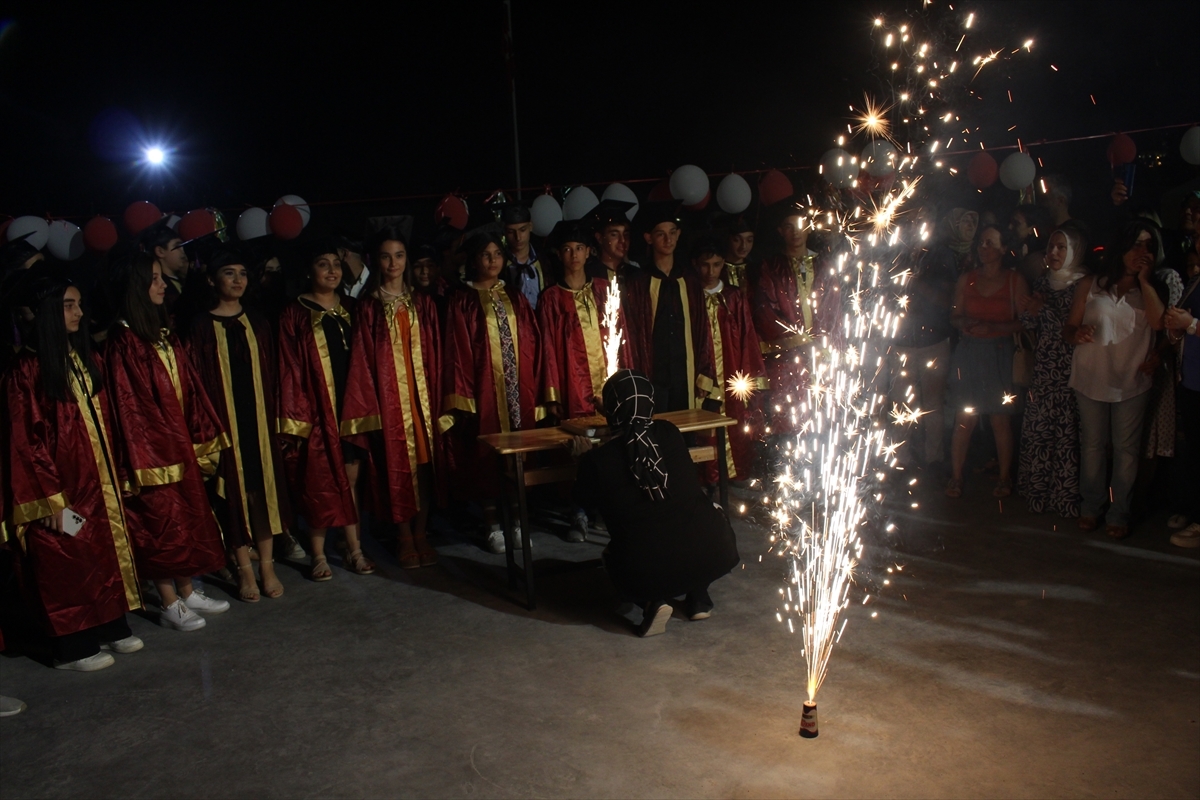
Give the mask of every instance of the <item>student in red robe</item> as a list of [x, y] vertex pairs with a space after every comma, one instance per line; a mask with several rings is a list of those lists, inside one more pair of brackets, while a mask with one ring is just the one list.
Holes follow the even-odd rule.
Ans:
[[392, 227], [378, 231], [370, 247], [374, 278], [360, 297], [352, 340], [344, 403], [341, 414], [341, 434], [349, 441], [370, 452], [369, 487], [377, 520], [398, 525], [397, 558], [402, 568], [429, 566], [437, 563], [437, 552], [427, 541], [427, 520], [436, 495], [435, 470], [441, 435], [435, 428], [440, 403], [440, 339], [438, 313], [431, 294], [414, 292], [407, 282], [408, 248], [404, 235]]
[[274, 568], [273, 537], [286, 531], [292, 517], [276, 425], [278, 374], [275, 340], [268, 321], [255, 311], [244, 308], [240, 302], [248, 286], [247, 259], [231, 248], [220, 248], [208, 259], [207, 278], [217, 297], [215, 307], [193, 319], [185, 346], [223, 427], [230, 435], [232, 446], [222, 454], [215, 479], [210, 482], [209, 494], [222, 528], [227, 549], [232, 550], [237, 561], [240, 598], [246, 602], [258, 602], [260, 596], [251, 561], [250, 546], [254, 544], [259, 558], [262, 593], [274, 599], [285, 593]]
[[725, 269], [723, 282], [745, 293], [750, 292], [750, 284], [756, 276], [750, 260], [751, 253], [754, 247], [755, 235], [753, 226], [748, 223], [744, 217], [738, 216], [727, 229], [725, 252]]
[[797, 204], [785, 208], [777, 230], [783, 242], [783, 252], [767, 257], [758, 269], [751, 302], [753, 316], [768, 373], [771, 392], [768, 402], [771, 409], [770, 433], [784, 433], [794, 431], [800, 419], [792, 412], [808, 385], [807, 368], [814, 336], [832, 332], [840, 306], [837, 287], [833, 285], [831, 265], [807, 246], [812, 223], [809, 213]]
[[355, 299], [339, 292], [343, 277], [342, 263], [334, 243], [316, 243], [304, 258], [308, 290], [283, 309], [279, 325], [279, 382], [280, 412], [277, 429], [283, 438], [284, 461], [293, 495], [309, 527], [311, 547], [310, 578], [319, 582], [333, 578], [324, 550], [328, 528], [343, 528], [347, 550], [344, 566], [360, 575], [372, 574], [376, 566], [361, 552], [356, 482], [366, 450], [341, 439], [340, 421], [350, 361], [351, 330]]
[[598, 250], [598, 256], [591, 264], [590, 274], [594, 277], [600, 277], [614, 283], [639, 270], [639, 265], [628, 258], [631, 244], [632, 226], [628, 212], [635, 207], [634, 203], [609, 199], [603, 201], [585, 217], [592, 225], [594, 242]]
[[231, 444], [179, 340], [167, 329], [166, 288], [158, 262], [147, 254], [137, 254], [130, 263], [118, 266], [118, 296], [122, 298], [121, 318], [111, 327], [105, 348], [106, 384], [113, 406], [113, 440], [132, 494], [126, 501], [128, 527], [134, 542], [138, 574], [155, 582], [161, 603], [160, 624], [181, 631], [197, 630], [206, 624], [202, 613], [218, 614], [229, 609], [227, 601], [210, 598], [193, 586], [192, 577], [221, 569], [225, 562], [221, 536], [206, 495], [204, 476], [214, 474], [221, 452]]
[[482, 232], [469, 237], [463, 244], [469, 281], [449, 301], [443, 355], [443, 413], [438, 426], [448, 433], [449, 466], [458, 487], [470, 487], [470, 495], [484, 506], [488, 548], [499, 554], [505, 551], [504, 537], [495, 515], [499, 488], [498, 465], [493, 453], [478, 442], [478, 435], [531, 429], [546, 413], [538, 397], [542, 367], [541, 337], [532, 308], [524, 296], [500, 279], [506, 258], [501, 239], [497, 234]]
[[98, 359], [91, 355], [79, 290], [64, 279], [42, 274], [27, 287], [28, 296], [23, 304], [34, 312], [29, 341], [0, 381], [3, 399], [0, 408], [0, 524], [15, 556], [15, 567], [25, 599], [51, 638], [56, 668], [91, 672], [112, 665], [113, 657], [103, 650], [127, 653], [141, 649], [144, 643], [132, 634], [124, 614], [142, 607], [132, 545], [128, 534], [110, 433], [112, 415]]
[[[729, 479], [746, 479], [749, 474], [752, 456], [752, 444], [761, 430], [759, 399], [753, 395], [767, 389], [766, 371], [745, 291], [724, 282], [723, 275], [727, 266], [720, 240], [713, 238], [700, 238], [692, 248], [692, 266], [702, 283], [708, 308], [708, 318], [713, 341], [715, 382], [723, 391], [720, 412], [739, 421], [738, 425], [728, 428], [727, 466]], [[716, 464], [709, 461], [707, 480], [711, 484], [717, 481]], [[730, 379], [737, 375], [744, 386], [730, 387]]]
[[706, 399], [719, 402], [722, 389], [714, 384], [712, 343], [703, 291], [695, 274], [686, 275], [686, 261], [675, 253], [680, 234], [675, 204], [646, 205], [644, 238], [649, 248], [649, 258], [637, 275], [627, 279], [622, 299], [630, 344], [631, 359], [636, 368], [648, 376], [655, 387], [656, 407], [660, 412], [699, 408]]

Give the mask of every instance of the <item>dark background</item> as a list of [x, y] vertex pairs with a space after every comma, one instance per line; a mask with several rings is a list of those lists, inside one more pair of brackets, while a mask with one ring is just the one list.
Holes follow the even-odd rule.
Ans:
[[[500, 0], [474, 2], [404, 3], [365, 10], [344, 3], [301, 7], [243, 3], [82, 5], [41, 2], [8, 7], [0, 40], [0, 214], [118, 215], [131, 200], [148, 199], [173, 212], [209, 205], [235, 212], [293, 192], [314, 203], [514, 187], [511, 105], [504, 58], [505, 9]], [[877, 13], [893, 22], [921, 3], [878, 2], [725, 4], [655, 2], [580, 4], [512, 0], [523, 183], [527, 187], [663, 177], [681, 163], [696, 163], [713, 172], [815, 164], [867, 90], [880, 93], [871, 23]], [[1036, 41], [1032, 54], [989, 67], [974, 86], [985, 99], [964, 110], [989, 146], [1110, 132], [1200, 121], [1200, 2], [994, 2], [962, 5], [977, 12], [978, 43]], [[1034, 149], [1050, 169], [1066, 169], [1102, 188], [1111, 176], [1100, 140]], [[1179, 129], [1134, 136], [1143, 154], [1164, 153], [1164, 177], [1143, 179], [1167, 186], [1194, 176], [1178, 157]], [[161, 142], [174, 149], [169, 175], [148, 174], [136, 163], [144, 143]], [[1014, 103], [997, 102], [1006, 88], [1014, 90]]]

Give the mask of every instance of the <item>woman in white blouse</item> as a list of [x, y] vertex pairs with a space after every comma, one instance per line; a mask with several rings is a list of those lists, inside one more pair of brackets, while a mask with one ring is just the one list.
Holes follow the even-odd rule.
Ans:
[[[1162, 330], [1164, 306], [1149, 280], [1162, 251], [1158, 233], [1152, 224], [1140, 219], [1130, 223], [1107, 249], [1100, 274], [1079, 280], [1063, 334], [1066, 341], [1075, 346], [1069, 385], [1074, 390], [1080, 411], [1081, 487], [1082, 500], [1078, 526], [1086, 532], [1096, 528], [1106, 497], [1112, 501], [1105, 515], [1107, 534], [1117, 540], [1128, 535], [1130, 497], [1136, 475], [1146, 404], [1152, 383], [1151, 370], [1144, 367], [1153, 342], [1153, 330]], [[1111, 484], [1106, 481], [1105, 447], [1111, 443], [1113, 455]]]

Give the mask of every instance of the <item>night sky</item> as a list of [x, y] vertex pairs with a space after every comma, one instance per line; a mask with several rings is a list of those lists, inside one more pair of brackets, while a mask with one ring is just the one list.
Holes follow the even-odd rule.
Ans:
[[[130, 200], [149, 198], [165, 210], [271, 204], [282, 193], [298, 193], [314, 203], [402, 195], [513, 187], [511, 108], [504, 61], [504, 5], [498, 0], [400, 4], [365, 11], [348, 4], [323, 4], [321, 14], [262, 4], [30, 4], [8, 8], [0, 41], [0, 98], [3, 144], [0, 214], [117, 215]], [[681, 163], [697, 163], [711, 172], [814, 164], [866, 90], [879, 91], [871, 23], [877, 13], [893, 21], [916, 3], [865, 2], [707, 5], [659, 2], [580, 4], [512, 0], [523, 184], [530, 186], [662, 177]], [[974, 111], [994, 144], [1082, 135], [1200, 120], [1199, 3], [973, 2], [982, 36], [1002, 42], [1036, 39], [1031, 56], [982, 76], [976, 88], [993, 99], [1013, 88], [1014, 104], [981, 103]], [[170, 178], [148, 177], [135, 163], [144, 142], [163, 142], [174, 149]], [[1138, 138], [1141, 149], [1160, 143], [1154, 136]], [[1177, 132], [1159, 135], [1166, 149]]]

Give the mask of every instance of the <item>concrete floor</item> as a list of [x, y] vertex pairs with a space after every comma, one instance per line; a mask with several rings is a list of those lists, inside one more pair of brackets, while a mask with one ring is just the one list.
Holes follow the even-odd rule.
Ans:
[[1145, 525], [1126, 544], [1078, 534], [1065, 521], [1026, 514], [1015, 499], [1002, 509], [980, 484], [958, 502], [930, 493], [919, 516], [903, 516], [889, 550], [875, 545], [873, 563], [906, 565], [883, 594], [866, 607], [856, 604], [819, 698], [820, 738], [797, 737], [803, 693], [799, 643], [773, 617], [782, 566], [767, 550], [764, 530], [743, 521], [736, 525], [745, 566], [713, 587], [717, 612], [705, 623], [674, 619], [665, 636], [644, 640], [633, 636], [601, 571], [561, 563], [596, 558], [599, 548], [536, 535], [535, 548], [543, 563], [540, 608], [530, 613], [508, 600], [501, 558], [450, 536], [439, 537], [442, 566], [403, 572], [375, 546], [381, 572], [360, 578], [335, 567], [334, 581], [316, 585], [284, 567], [285, 598], [235, 606], [197, 633], [175, 633], [130, 615], [147, 648], [95, 674], [63, 673], [11, 649], [0, 661], [0, 690], [28, 701], [28, 712], [0, 722], [0, 796], [247, 797], [369, 796], [466, 797], [1197, 797], [1200, 790], [1200, 558], [1168, 546], [1161, 518]]

